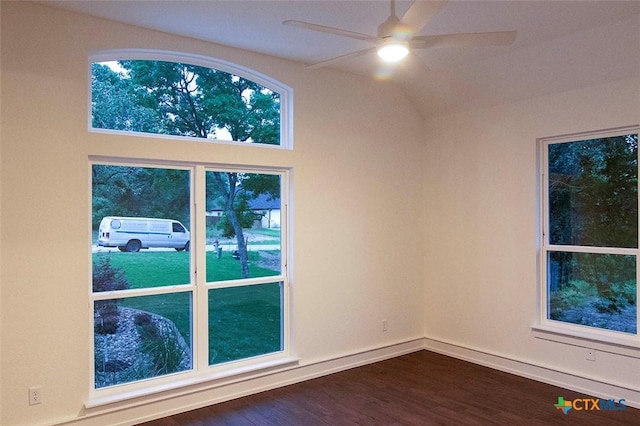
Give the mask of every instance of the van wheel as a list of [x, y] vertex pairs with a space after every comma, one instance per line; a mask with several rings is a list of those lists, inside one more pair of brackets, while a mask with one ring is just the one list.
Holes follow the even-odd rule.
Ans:
[[190, 249], [190, 241], [189, 241], [185, 244], [184, 249], [185, 251], [189, 251]]
[[189, 251], [190, 247], [190, 242], [187, 242], [184, 247], [176, 247], [175, 250], [179, 252], [186, 251], [184, 250]]
[[136, 240], [131, 240], [127, 243], [126, 247], [126, 251], [129, 252], [139, 252], [141, 245], [140, 241]]

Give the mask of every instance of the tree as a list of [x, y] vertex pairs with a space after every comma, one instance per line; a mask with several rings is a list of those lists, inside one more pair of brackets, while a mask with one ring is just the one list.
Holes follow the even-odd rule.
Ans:
[[[157, 133], [204, 138], [218, 137], [224, 131], [228, 132], [233, 140], [248, 143], [278, 144], [280, 133], [280, 99], [279, 95], [250, 80], [214, 69], [182, 63], [138, 60], [118, 61], [122, 72], [114, 72], [108, 67], [94, 64], [94, 73], [92, 77], [93, 105], [93, 122], [108, 128], [146, 132], [152, 129]], [[253, 187], [251, 195], [256, 196], [263, 192], [279, 195], [279, 186], [275, 189], [273, 180], [257, 175], [228, 172], [210, 172], [215, 192], [223, 197], [224, 216], [230, 225], [236, 238], [243, 277], [249, 277], [247, 250], [242, 228], [244, 223], [243, 217], [248, 208], [246, 188]], [[107, 117], [113, 113], [123, 113], [126, 118], [115, 122]], [[114, 105], [111, 93], [121, 98], [122, 106]]]
[[129, 216], [138, 216], [177, 219], [190, 228], [190, 215], [189, 206], [190, 200], [189, 173], [184, 170], [156, 168], [118, 166], [109, 165], [94, 165], [92, 169], [93, 195], [93, 213], [92, 220], [93, 228], [97, 229], [102, 217], [114, 215]]
[[95, 63], [92, 66], [92, 124], [94, 128], [158, 133], [160, 121], [156, 110], [137, 103], [131, 80], [124, 75], [113, 70], [106, 65]]
[[637, 184], [638, 180], [637, 161], [637, 135], [622, 136], [549, 145], [549, 192], [550, 240], [552, 244], [610, 247], [638, 247], [638, 233]]
[[[549, 196], [549, 239], [552, 245], [631, 248], [638, 248], [638, 134], [628, 135], [563, 143], [550, 144], [548, 148]], [[551, 282], [551, 289], [561, 288], [574, 278], [592, 283], [601, 297], [610, 301], [606, 309], [614, 311], [618, 309], [619, 294], [613, 290], [612, 284], [635, 281], [635, 259], [630, 256], [594, 254], [580, 254], [567, 251], [553, 251], [551, 255], [550, 271], [555, 278]]]

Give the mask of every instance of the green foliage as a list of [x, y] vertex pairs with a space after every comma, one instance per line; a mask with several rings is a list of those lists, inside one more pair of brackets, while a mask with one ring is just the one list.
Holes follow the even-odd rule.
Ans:
[[191, 298], [190, 292], [174, 293], [126, 298], [121, 306], [156, 314], [166, 319], [175, 325], [177, 331], [189, 346], [192, 341], [191, 329], [192, 325]]
[[190, 227], [190, 174], [188, 170], [141, 167], [135, 167], [95, 164], [92, 168], [93, 206], [92, 219], [93, 226], [96, 230], [102, 218], [109, 215], [124, 216], [167, 218], [179, 220], [188, 228]]
[[[191, 341], [192, 314], [191, 309], [191, 291], [145, 296], [127, 297], [122, 302], [122, 308], [128, 307], [141, 311], [134, 316], [133, 322], [140, 337], [139, 349], [145, 356], [145, 361], [138, 360], [131, 365], [107, 357], [108, 347], [95, 344], [96, 386], [101, 387], [139, 380], [190, 368], [185, 362]], [[209, 342], [210, 363], [216, 363], [270, 353], [281, 350], [281, 300], [280, 283], [225, 289], [218, 289], [214, 292], [209, 292], [209, 328], [213, 333]], [[179, 261], [167, 269], [171, 257], [188, 259], [188, 254], [181, 252], [116, 253], [109, 254], [99, 253], [94, 254], [94, 262], [104, 262], [103, 258], [109, 258], [115, 269], [122, 270], [131, 280], [131, 288], [145, 288], [175, 283], [175, 279], [166, 279], [167, 270], [173, 268], [181, 269], [188, 274], [189, 264]], [[227, 252], [219, 260], [214, 252], [207, 252], [207, 282], [239, 279], [238, 262]], [[252, 273], [256, 276], [277, 276], [278, 271], [252, 266]], [[250, 263], [258, 262], [259, 253], [250, 252]], [[167, 320], [158, 322], [160, 316]]]
[[[92, 83], [92, 118], [95, 127], [205, 138], [216, 137], [220, 129], [226, 129], [235, 141], [270, 144], [280, 144], [280, 95], [254, 82], [222, 71], [189, 64], [143, 60], [118, 61], [121, 72], [112, 71], [107, 65], [93, 64]], [[189, 205], [188, 174], [182, 171], [145, 168], [132, 168], [108, 169], [116, 166], [94, 166], [93, 226], [97, 228], [100, 218], [109, 215], [145, 216], [178, 219], [189, 228]], [[221, 225], [225, 235], [235, 235], [240, 256], [240, 267], [243, 277], [249, 277], [248, 259], [242, 229], [249, 221], [251, 216], [245, 199], [239, 193], [243, 191], [241, 183], [247, 185], [259, 175], [243, 176], [237, 173], [214, 172], [215, 179], [207, 183], [207, 191], [215, 191], [213, 198], [223, 205], [224, 217]], [[256, 181], [252, 190], [255, 197], [262, 191], [279, 195], [279, 191]]]
[[157, 110], [151, 105], [140, 102], [133, 83], [126, 75], [112, 70], [107, 66], [95, 62], [92, 66], [92, 124], [94, 128], [130, 131], [137, 131], [151, 133], [160, 133], [160, 117]]
[[98, 334], [116, 334], [119, 322], [119, 314], [117, 305], [118, 304], [111, 300], [103, 300], [95, 302], [94, 332]]
[[[128, 289], [130, 285], [123, 270], [111, 266], [111, 258], [108, 256], [104, 256], [95, 260], [93, 266], [93, 292], [100, 292], [124, 290]], [[94, 329], [97, 334], [114, 334], [117, 330], [119, 319], [118, 305], [122, 302], [122, 299], [110, 299], [95, 301], [94, 306]]]
[[[548, 146], [549, 202], [549, 241], [556, 245], [633, 248], [638, 248], [638, 134], [552, 144]], [[594, 304], [597, 311], [605, 313], [620, 313], [626, 304], [627, 296], [621, 296], [620, 283], [635, 282], [636, 270], [635, 256], [585, 254], [566, 252], [551, 252], [550, 257], [550, 267], [557, 267], [558, 272], [550, 284], [551, 288], [560, 292], [552, 297], [552, 304], [562, 311], [565, 306], [580, 305], [574, 293], [576, 281], [588, 282], [590, 291], [595, 291], [598, 299]], [[588, 292], [582, 297], [590, 297]]]
[[603, 297], [595, 284], [585, 281], [572, 281], [562, 288], [551, 293], [549, 318], [554, 320], [595, 327], [603, 328], [608, 330], [635, 333], [637, 309], [636, 300], [636, 284], [634, 280], [612, 284], [608, 297]]
[[183, 63], [141, 60], [118, 61], [121, 72], [116, 72], [104, 64], [92, 64], [92, 111], [94, 127], [111, 129], [158, 133], [205, 138], [216, 136], [217, 129], [226, 129], [232, 136], [233, 140], [278, 145], [280, 137], [280, 96], [255, 82], [218, 70]]
[[268, 194], [271, 199], [280, 199], [280, 176], [276, 175], [262, 174], [244, 174], [244, 178], [242, 181], [242, 188], [251, 194], [254, 198], [261, 194]]
[[598, 291], [600, 298], [594, 305], [597, 310], [602, 313], [619, 313], [627, 306], [636, 306], [636, 285], [635, 280], [631, 280], [622, 283], [618, 282], [610, 284], [609, 288], [604, 297], [601, 290]]
[[550, 241], [554, 244], [609, 247], [638, 247], [638, 208], [637, 185], [638, 181], [637, 144], [637, 134], [630, 135], [549, 145], [549, 193]]
[[[233, 208], [238, 219], [239, 223], [242, 228], [250, 228], [256, 218], [250, 209], [246, 194], [241, 193], [236, 196]], [[218, 228], [221, 232], [221, 236], [225, 238], [231, 238], [236, 236], [236, 229], [231, 222], [228, 214], [224, 214], [221, 218], [217, 225]]]
[[559, 290], [551, 293], [551, 307], [550, 318], [556, 320], [561, 319], [564, 312], [569, 309], [586, 306], [593, 298], [597, 297], [596, 287], [584, 281], [573, 281]]
[[557, 277], [550, 279], [551, 287], [551, 307], [561, 315], [564, 310], [586, 305], [590, 303], [598, 312], [607, 313], [619, 313], [627, 306], [631, 304], [635, 306], [636, 260], [635, 256], [623, 255], [563, 252], [551, 252], [549, 265], [552, 269], [556, 264], [558, 269], [569, 273], [560, 272]]
[[637, 306], [637, 284], [635, 280], [630, 280], [620, 284], [619, 283], [619, 288], [615, 290], [617, 294], [619, 294], [621, 298], [625, 299], [629, 306]]
[[125, 273], [122, 269], [112, 266], [111, 262], [112, 260], [110, 255], [94, 257], [93, 268], [93, 291], [97, 292], [116, 291], [130, 289], [130, 284], [126, 277]]
[[146, 312], [140, 312], [134, 318], [134, 322], [140, 338], [140, 348], [142, 353], [146, 354], [149, 358], [150, 362], [143, 378], [152, 377], [168, 374], [183, 370], [182, 364], [184, 358], [187, 353], [187, 347], [181, 344], [179, 337], [178, 330], [174, 327], [167, 327], [166, 321], [162, 326], [156, 322], [150, 314]]

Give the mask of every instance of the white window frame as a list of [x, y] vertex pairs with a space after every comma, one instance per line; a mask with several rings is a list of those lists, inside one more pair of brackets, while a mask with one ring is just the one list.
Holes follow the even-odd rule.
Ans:
[[547, 149], [550, 144], [562, 143], [639, 133], [639, 125], [608, 129], [541, 138], [537, 140], [538, 150], [538, 168], [539, 182], [538, 203], [539, 209], [538, 214], [539, 220], [538, 231], [538, 298], [537, 303], [539, 316], [532, 328], [535, 336], [544, 339], [573, 345], [597, 348], [634, 357], [640, 357], [640, 310], [637, 310], [636, 322], [637, 330], [636, 334], [627, 333], [552, 320], [548, 318], [548, 313], [549, 304], [547, 284], [547, 265], [548, 253], [553, 251], [585, 253], [632, 255], [636, 257], [636, 297], [640, 296], [640, 248], [618, 248], [562, 245], [554, 245], [549, 243], [549, 224], [548, 191], [549, 185]]
[[[192, 316], [192, 369], [181, 372], [95, 389], [95, 367], [91, 367], [89, 400], [84, 404], [87, 409], [201, 383], [211, 382], [210, 387], [223, 385], [225, 380], [238, 375], [255, 374], [296, 363], [298, 359], [293, 354], [291, 346], [291, 292], [289, 271], [290, 259], [289, 247], [290, 229], [290, 168], [284, 168], [250, 166], [246, 167], [204, 163], [191, 163], [148, 161], [97, 156], [91, 156], [88, 179], [91, 183], [91, 167], [94, 163], [119, 166], [173, 168], [191, 171], [191, 180], [191, 283], [183, 285], [93, 293], [90, 276], [88, 280], [89, 298], [89, 324], [93, 324], [93, 307], [95, 301], [108, 299], [182, 292], [191, 292]], [[205, 209], [197, 206], [205, 206], [205, 171], [224, 171], [253, 173], [276, 174], [281, 177], [281, 274], [272, 276], [206, 283], [206, 224]], [[282, 282], [281, 329], [282, 351], [214, 365], [208, 363], [208, 289], [265, 284]], [[90, 329], [90, 365], [94, 366], [94, 329]], [[92, 254], [89, 248], [88, 265], [92, 265]], [[91, 219], [88, 225], [91, 230]]]
[[[185, 285], [93, 294], [92, 288], [92, 267], [89, 268], [88, 285], [88, 320], [91, 325], [89, 335], [90, 361], [89, 396], [84, 408], [104, 410], [115, 404], [137, 405], [147, 401], [178, 396], [192, 392], [195, 385], [200, 391], [290, 368], [298, 364], [292, 347], [291, 290], [291, 253], [290, 246], [292, 225], [291, 210], [292, 167], [269, 164], [246, 166], [242, 163], [232, 164], [206, 163], [195, 157], [176, 161], [154, 155], [147, 158], [122, 157], [115, 143], [113, 151], [90, 155], [87, 182], [91, 183], [91, 164], [106, 164], [127, 166], [177, 168], [191, 170], [191, 265], [192, 283]], [[110, 135], [119, 140], [123, 137], [140, 137], [170, 140], [224, 144], [255, 148], [293, 150], [293, 90], [277, 80], [236, 64], [199, 55], [175, 52], [134, 49], [120, 49], [92, 53], [88, 59], [88, 132]], [[250, 80], [280, 94], [280, 145], [240, 142], [92, 128], [91, 111], [91, 63], [126, 59], [177, 62], [217, 69]], [[95, 389], [93, 309], [95, 300], [176, 292], [189, 290], [192, 294], [192, 370]], [[208, 170], [274, 174], [281, 175], [281, 274], [276, 276], [212, 283], [206, 283], [206, 273], [196, 274], [197, 269], [204, 271], [206, 267], [205, 244], [206, 217], [204, 208], [197, 207], [206, 205], [205, 174]], [[212, 288], [269, 283], [282, 282], [281, 351], [220, 364], [208, 365], [208, 290]], [[92, 187], [90, 183], [88, 191], [90, 218], [92, 207]], [[88, 265], [92, 265], [91, 239], [89, 235]], [[87, 229], [92, 229], [90, 220]]]
[[[118, 49], [101, 51], [90, 54], [88, 64], [88, 119], [87, 124], [89, 132], [115, 134], [123, 134], [164, 139], [184, 140], [201, 142], [238, 145], [271, 149], [278, 149], [293, 150], [293, 90], [288, 86], [272, 78], [245, 67], [230, 62], [195, 54], [190, 54], [178, 52], [141, 49]], [[250, 80], [280, 95], [280, 144], [276, 145], [223, 140], [140, 132], [95, 128], [92, 124], [91, 100], [92, 92], [91, 88], [92, 64], [98, 62], [118, 61], [119, 60], [142, 60], [172, 62], [182, 63], [219, 70]]]

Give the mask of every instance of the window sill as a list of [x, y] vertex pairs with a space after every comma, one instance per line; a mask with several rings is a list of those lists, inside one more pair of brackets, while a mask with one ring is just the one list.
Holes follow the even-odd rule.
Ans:
[[601, 351], [640, 359], [640, 341], [637, 336], [614, 336], [604, 335], [586, 331], [576, 330], [544, 324], [535, 324], [530, 327], [534, 337], [543, 340], [551, 341], [580, 347], [591, 348]]
[[[299, 358], [295, 357], [286, 357], [255, 364], [229, 369], [211, 374], [201, 375], [145, 388], [121, 392], [116, 394], [92, 397], [84, 403], [85, 409], [93, 411], [102, 407], [109, 412], [108, 405], [127, 401], [131, 401], [131, 406], [147, 403], [151, 400], [155, 401], [177, 396], [187, 394], [249, 380], [290, 369], [298, 364]], [[134, 402], [132, 400], [145, 397], [144, 401]], [[157, 395], [169, 391], [176, 391], [166, 395]], [[193, 385], [205, 384], [194, 389]]]

